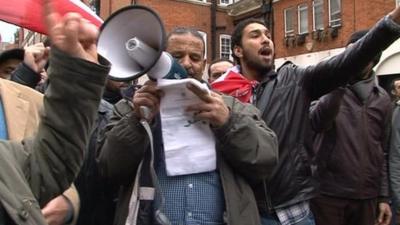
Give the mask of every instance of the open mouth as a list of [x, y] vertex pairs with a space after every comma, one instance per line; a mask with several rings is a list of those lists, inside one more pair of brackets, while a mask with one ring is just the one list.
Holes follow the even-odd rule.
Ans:
[[272, 51], [271, 49], [267, 47], [264, 47], [259, 50], [259, 54], [263, 56], [267, 56], [271, 55]]

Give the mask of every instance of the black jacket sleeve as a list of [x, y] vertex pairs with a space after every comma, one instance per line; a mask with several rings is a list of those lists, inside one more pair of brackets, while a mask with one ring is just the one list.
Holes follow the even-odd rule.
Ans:
[[304, 69], [299, 69], [298, 73], [303, 74], [302, 79], [302, 84], [311, 100], [314, 100], [338, 87], [347, 83], [352, 77], [357, 75], [374, 59], [376, 55], [384, 50], [400, 37], [400, 25], [397, 24], [387, 16], [381, 20], [362, 38], [351, 46], [347, 47], [344, 52], [328, 60], [323, 61], [314, 66], [310, 66]]

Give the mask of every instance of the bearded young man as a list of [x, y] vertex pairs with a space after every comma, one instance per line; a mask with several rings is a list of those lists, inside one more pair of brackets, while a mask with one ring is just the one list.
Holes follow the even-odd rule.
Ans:
[[[346, 83], [363, 70], [377, 54], [385, 49], [400, 36], [400, 8], [398, 7], [383, 19], [362, 39], [337, 56], [313, 66], [302, 68], [290, 62], [286, 63], [275, 72], [274, 67], [274, 44], [271, 39], [270, 32], [262, 22], [252, 19], [243, 21], [237, 25], [231, 39], [233, 55], [239, 66], [228, 72], [235, 73], [234, 79], [241, 78], [239, 86], [235, 83], [231, 84], [231, 89], [225, 88], [222, 92], [238, 97], [243, 101], [251, 102], [259, 108], [262, 113], [262, 117], [267, 124], [277, 134], [279, 142], [279, 163], [273, 172], [272, 177], [262, 182], [252, 184], [263, 224], [303, 225], [315, 224], [309, 205], [309, 200], [314, 197], [316, 184], [313, 178], [309, 154], [313, 151], [305, 139], [309, 136], [310, 124], [308, 113], [310, 102]], [[219, 84], [230, 81], [222, 77], [211, 85], [215, 88]]]

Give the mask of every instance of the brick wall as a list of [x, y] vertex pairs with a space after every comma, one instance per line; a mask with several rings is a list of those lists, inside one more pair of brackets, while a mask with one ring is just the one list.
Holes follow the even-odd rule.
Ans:
[[[316, 40], [312, 38], [313, 24], [313, 15], [312, 0], [282, 0], [274, 3], [274, 10], [275, 32], [274, 41], [276, 48], [276, 54], [277, 58], [297, 55], [306, 53], [315, 52], [337, 48], [344, 47], [351, 33], [357, 30], [369, 28], [374, 25], [377, 21], [393, 9], [395, 5], [395, 0], [341, 0], [342, 16], [342, 24], [338, 31], [338, 36], [334, 38], [331, 37], [329, 28], [328, 27], [329, 15], [328, 0], [324, 0], [324, 38], [321, 40]], [[292, 7], [296, 7], [303, 3], [307, 3], [308, 7], [308, 23], [309, 33], [306, 35], [304, 44], [298, 44], [294, 40], [294, 45], [286, 46], [284, 30], [284, 9]], [[297, 9], [296, 11], [295, 34], [298, 34], [297, 25]]]
[[[208, 55], [206, 59], [211, 60], [211, 6], [210, 8], [211, 3], [206, 3], [187, 0], [136, 0], [136, 4], [144, 5], [149, 7], [158, 12], [163, 22], [167, 32], [171, 31], [173, 28], [181, 26], [197, 28], [197, 30], [207, 33], [207, 51]], [[224, 10], [219, 9], [217, 12], [217, 45], [215, 47], [218, 58], [219, 52], [219, 34], [231, 34], [233, 27], [231, 20], [226, 14]], [[101, 0], [101, 17], [105, 19], [113, 12], [121, 8], [131, 4], [131, 0]], [[111, 3], [111, 9], [109, 8]]]

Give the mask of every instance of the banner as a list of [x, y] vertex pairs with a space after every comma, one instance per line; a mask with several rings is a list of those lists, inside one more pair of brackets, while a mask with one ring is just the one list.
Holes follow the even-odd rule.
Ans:
[[[0, 20], [40, 33], [45, 34], [47, 33], [44, 22], [43, 9], [43, 0], [0, 0]], [[86, 5], [79, 0], [52, 0], [54, 9], [62, 15], [63, 15], [69, 12], [77, 12], [97, 26], [100, 27], [103, 22], [103, 20], [99, 17]]]

